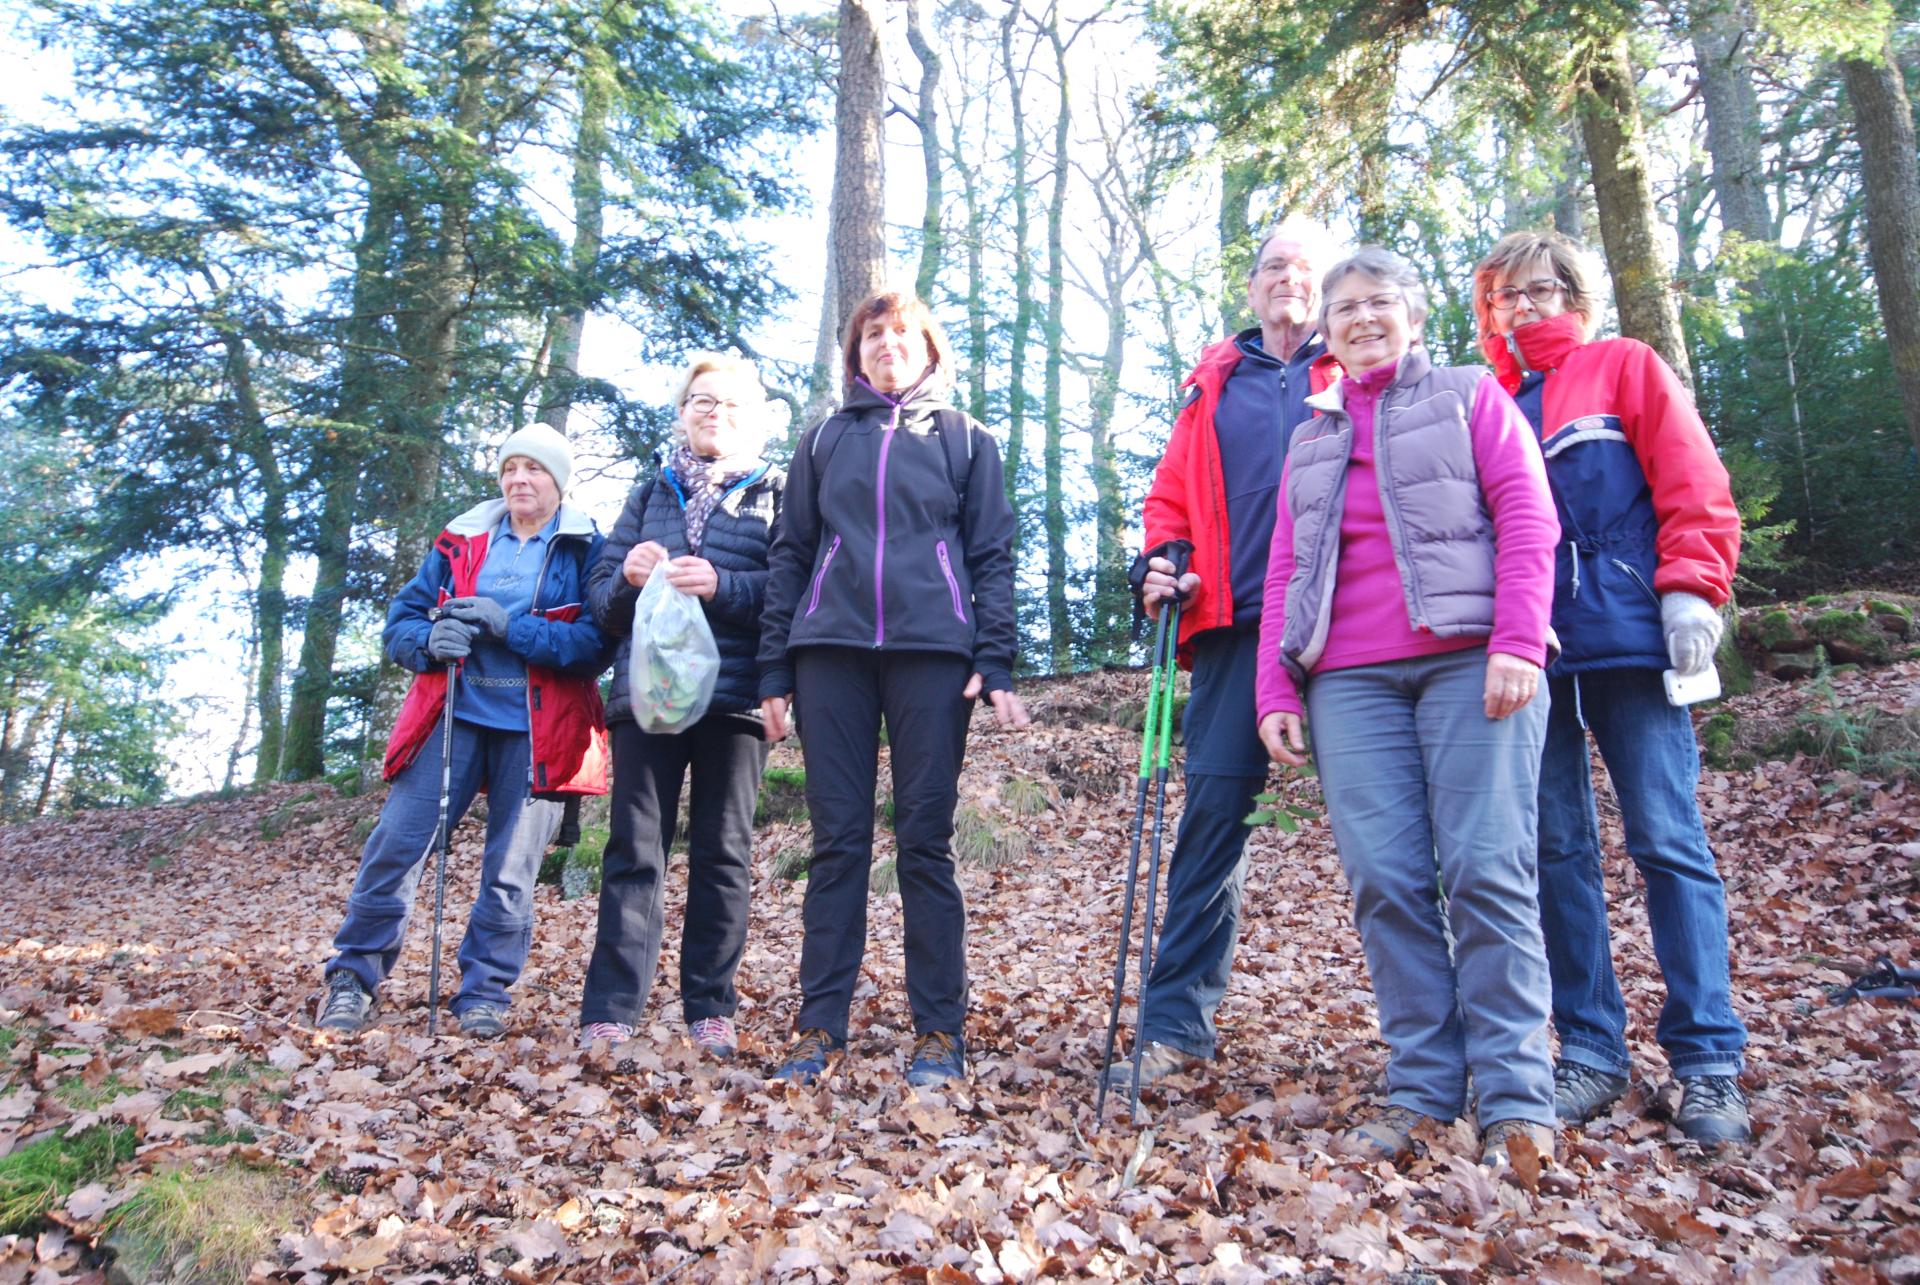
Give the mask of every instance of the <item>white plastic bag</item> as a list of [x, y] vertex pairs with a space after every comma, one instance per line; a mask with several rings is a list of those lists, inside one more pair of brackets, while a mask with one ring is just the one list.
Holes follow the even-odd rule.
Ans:
[[699, 599], [670, 586], [658, 566], [643, 588], [636, 605], [629, 664], [629, 689], [635, 720], [642, 730], [651, 733], [678, 733], [699, 720], [708, 708], [718, 677], [719, 653]]

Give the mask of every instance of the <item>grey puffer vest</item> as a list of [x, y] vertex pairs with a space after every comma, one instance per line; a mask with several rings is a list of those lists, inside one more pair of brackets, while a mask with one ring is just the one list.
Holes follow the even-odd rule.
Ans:
[[[1415, 347], [1402, 358], [1393, 383], [1382, 393], [1374, 419], [1374, 457], [1386, 522], [1411, 626], [1441, 637], [1490, 635], [1494, 622], [1494, 525], [1481, 491], [1468, 422], [1480, 384], [1492, 374], [1482, 366], [1434, 368], [1424, 348]], [[1288, 453], [1285, 498], [1292, 516], [1295, 566], [1287, 587], [1280, 659], [1298, 685], [1325, 651], [1330, 626], [1353, 428], [1337, 385], [1307, 400], [1320, 413], [1296, 427]]]

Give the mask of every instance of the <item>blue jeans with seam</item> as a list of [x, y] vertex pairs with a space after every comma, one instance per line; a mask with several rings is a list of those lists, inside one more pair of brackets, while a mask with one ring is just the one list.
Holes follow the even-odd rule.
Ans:
[[1348, 881], [1389, 1057], [1387, 1081], [1390, 1102], [1448, 1122], [1463, 1113], [1471, 1074], [1480, 1126], [1511, 1118], [1554, 1126], [1548, 1031], [1550, 985], [1537, 892], [1535, 815], [1541, 746], [1547, 721], [1546, 690], [1508, 718], [1490, 721], [1482, 710], [1487, 651], [1478, 648], [1313, 674], [1304, 694], [1330, 823]]
[[[488, 791], [487, 827], [478, 889], [458, 951], [460, 986], [450, 1005], [457, 1014], [478, 1001], [506, 1007], [508, 988], [518, 979], [529, 953], [534, 915], [534, 889], [540, 858], [557, 825], [563, 804], [528, 797], [529, 734], [482, 727], [457, 718], [453, 721], [448, 806], [449, 831], [459, 822], [483, 783]], [[387, 979], [397, 959], [436, 833], [442, 766], [438, 728], [426, 746], [394, 780], [377, 825], [363, 849], [360, 867], [326, 972], [351, 971], [371, 994]]]
[[1747, 1032], [1732, 1010], [1726, 898], [1694, 796], [1699, 772], [1698, 749], [1689, 713], [1668, 703], [1659, 671], [1635, 668], [1586, 672], [1550, 680], [1552, 702], [1539, 791], [1540, 872], [1543, 919], [1553, 980], [1553, 1016], [1564, 1059], [1616, 1074], [1629, 1074], [1625, 1003], [1613, 968], [1605, 886], [1586, 732], [1592, 731], [1620, 802], [1627, 851], [1642, 876], [1652, 941], [1668, 992], [1655, 1031], [1675, 1076], [1739, 1074]]

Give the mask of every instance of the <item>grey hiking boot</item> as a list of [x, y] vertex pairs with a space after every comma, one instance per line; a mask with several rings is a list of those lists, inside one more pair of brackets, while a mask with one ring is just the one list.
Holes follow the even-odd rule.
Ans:
[[1512, 1163], [1510, 1149], [1515, 1139], [1524, 1135], [1531, 1142], [1540, 1160], [1552, 1160], [1555, 1149], [1555, 1138], [1553, 1130], [1537, 1123], [1521, 1119], [1503, 1119], [1488, 1125], [1482, 1135], [1483, 1152], [1481, 1164], [1494, 1167]]
[[1562, 1059], [1553, 1068], [1555, 1114], [1563, 1125], [1583, 1125], [1600, 1114], [1626, 1093], [1630, 1083], [1628, 1076], [1614, 1074], [1583, 1064]]
[[693, 1044], [705, 1054], [718, 1060], [732, 1060], [738, 1053], [738, 1037], [735, 1025], [732, 1018], [722, 1015], [697, 1019], [689, 1024], [689, 1033]]
[[[1144, 1086], [1158, 1081], [1178, 1072], [1190, 1063], [1202, 1060], [1172, 1045], [1149, 1040], [1141, 1052], [1140, 1083]], [[1117, 1059], [1108, 1069], [1105, 1080], [1109, 1089], [1130, 1090], [1133, 1079], [1133, 1062], [1130, 1054]]]
[[469, 1004], [458, 1016], [459, 1029], [463, 1035], [478, 1039], [490, 1039], [499, 1037], [506, 1029], [505, 1010], [497, 1005], [485, 1001]]
[[322, 1029], [351, 1033], [361, 1030], [367, 1023], [374, 1002], [373, 997], [351, 971], [340, 968], [327, 976], [327, 990], [316, 1013], [315, 1025]]
[[1397, 1164], [1412, 1157], [1417, 1151], [1413, 1131], [1433, 1118], [1411, 1108], [1395, 1105], [1390, 1105], [1374, 1117], [1342, 1135], [1341, 1145], [1348, 1153], [1374, 1160], [1384, 1160]]
[[1689, 1140], [1708, 1146], [1726, 1143], [1744, 1143], [1750, 1140], [1751, 1132], [1747, 1101], [1735, 1077], [1722, 1075], [1701, 1075], [1681, 1078], [1682, 1096], [1674, 1121]]

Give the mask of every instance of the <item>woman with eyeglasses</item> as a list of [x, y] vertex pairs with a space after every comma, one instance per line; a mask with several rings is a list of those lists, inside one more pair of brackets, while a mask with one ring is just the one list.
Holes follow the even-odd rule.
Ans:
[[1483, 349], [1541, 440], [1561, 528], [1552, 621], [1565, 650], [1548, 675], [1551, 699], [1539, 804], [1542, 905], [1561, 1055], [1555, 1069], [1557, 1112], [1570, 1125], [1604, 1113], [1630, 1086], [1625, 1004], [1612, 966], [1606, 897], [1586, 735], [1591, 730], [1621, 803], [1627, 851], [1643, 877], [1653, 942], [1668, 991], [1655, 1033], [1683, 1090], [1675, 1121], [1687, 1138], [1710, 1145], [1749, 1138], [1748, 1108], [1739, 1085], [1746, 1031], [1732, 1008], [1724, 891], [1697, 807], [1698, 752], [1690, 716], [1668, 700], [1661, 670], [1696, 676], [1711, 669], [1738, 554], [1739, 521], [1725, 470], [1684, 386], [1651, 347], [1630, 338], [1592, 340], [1601, 309], [1598, 268], [1581, 248], [1557, 234], [1525, 232], [1504, 237], [1475, 271], [1475, 305]]
[[1330, 269], [1323, 282], [1321, 331], [1346, 377], [1307, 402], [1319, 413], [1296, 428], [1284, 466], [1264, 596], [1256, 692], [1261, 739], [1276, 762], [1305, 765], [1304, 712], [1389, 1051], [1386, 1108], [1347, 1131], [1346, 1148], [1370, 1159], [1401, 1160], [1413, 1153], [1420, 1124], [1456, 1120], [1474, 1090], [1485, 1164], [1505, 1162], [1522, 1134], [1542, 1156], [1553, 1153], [1553, 1084], [1548, 1042], [1549, 983], [1534, 876], [1536, 786], [1547, 712], [1538, 677], [1550, 654], [1553, 550], [1558, 532], [1538, 447], [1512, 400], [1484, 367], [1435, 368], [1421, 342], [1427, 296], [1410, 264], [1372, 246]]
[[[665, 465], [634, 488], [589, 580], [588, 604], [603, 631], [622, 640], [608, 713], [614, 760], [609, 839], [604, 853], [596, 944], [586, 978], [581, 1012], [582, 1042], [618, 1045], [633, 1038], [653, 982], [662, 941], [665, 859], [677, 824], [680, 795], [689, 776], [688, 887], [679, 956], [683, 1014], [694, 1046], [710, 1056], [728, 1060], [737, 1052], [735, 975], [742, 956], [748, 922], [753, 818], [768, 749], [758, 703], [760, 618], [768, 575], [768, 556], [781, 516], [785, 474], [762, 457], [768, 420], [765, 396], [753, 364], [736, 356], [697, 355], [681, 381], [673, 446]], [[633, 719], [627, 665], [636, 601], [652, 575], [701, 600], [722, 661], [708, 711], [694, 724], [670, 735], [647, 733]]]

